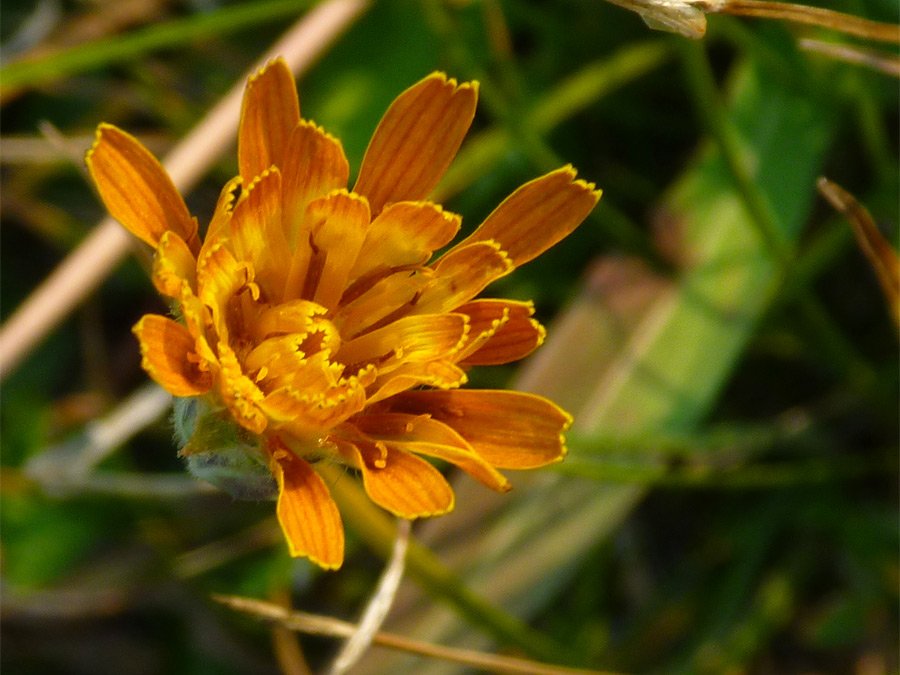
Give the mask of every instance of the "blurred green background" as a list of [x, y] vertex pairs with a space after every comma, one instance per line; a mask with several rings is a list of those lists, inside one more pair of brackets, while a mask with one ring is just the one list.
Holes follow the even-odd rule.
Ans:
[[[797, 30], [778, 23], [712, 15], [702, 43], [649, 30], [636, 15], [598, 0], [381, 1], [373, 3], [299, 80], [301, 113], [341, 139], [354, 172], [381, 114], [398, 93], [434, 69], [481, 82], [481, 101], [472, 131], [437, 196], [471, 230], [517, 185], [568, 162], [605, 191], [600, 205], [578, 231], [547, 254], [488, 289], [487, 296], [533, 299], [550, 338], [530, 363], [472, 371], [470, 387], [518, 386], [551, 396], [577, 415], [567, 461], [536, 476], [513, 473], [514, 493], [491, 502], [462, 480], [455, 514], [413, 530], [455, 576], [441, 580], [429, 558], [415, 558], [388, 629], [430, 639], [582, 667], [637, 673], [892, 673], [898, 670], [898, 349], [881, 290], [848, 225], [816, 195], [815, 178], [825, 174], [864, 202], [895, 248], [898, 240], [898, 88], [892, 78], [797, 50]], [[328, 574], [288, 557], [269, 504], [241, 503], [201, 489], [184, 474], [165, 418], [148, 427], [99, 466], [109, 483], [86, 481], [55, 492], [25, 468], [50, 447], [77, 448], [89, 421], [103, 416], [146, 381], [130, 326], [144, 313], [166, 311], [136, 256], [130, 257], [3, 382], [0, 412], [1, 666], [5, 673], [302, 673], [291, 639], [209, 600], [210, 593], [244, 594], [350, 620], [357, 617], [380, 573], [384, 543], [362, 514], [345, 514], [350, 548], [342, 570]], [[298, 1], [124, 0], [120, 2], [3, 0], [0, 311], [5, 320], [104, 214], [79, 160], [101, 120], [129, 129], [160, 155], [191, 128], [281, 33], [315, 3]], [[186, 198], [204, 226], [223, 183], [238, 171], [233, 151]], [[456, 672], [460, 670], [374, 649], [355, 672]], [[896, 24], [894, 0], [834, 0], [831, 8]], [[299, 642], [314, 673], [328, 663], [334, 643], [302, 636]], [[16, 61], [44, 52], [43, 61], [17, 70]]]

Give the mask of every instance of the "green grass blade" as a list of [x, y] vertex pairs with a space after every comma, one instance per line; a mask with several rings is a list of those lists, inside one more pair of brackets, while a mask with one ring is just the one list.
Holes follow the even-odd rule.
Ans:
[[[620, 319], [593, 295], [587, 292], [549, 332], [549, 339], [522, 380], [524, 388], [550, 397], [575, 412], [577, 428], [585, 433], [677, 433], [691, 430], [707, 415], [780, 286], [782, 264], [761, 236], [721, 154], [712, 145], [705, 147], [664, 201], [671, 220], [682, 225], [682, 253], [689, 262], [675, 282], [662, 287], [640, 316], [624, 317], [625, 328], [610, 324]], [[443, 557], [465, 566], [464, 580], [476, 592], [518, 614], [532, 613], [563, 587], [585, 555], [616, 528], [645, 493], [645, 486], [600, 484], [586, 480], [544, 475], [515, 476], [515, 495], [480, 512], [477, 537], [468, 535], [474, 524], [445, 522], [422, 535]], [[836, 115], [808, 98], [809, 91], [792, 88], [782, 79], [768, 78], [765, 69], [747, 62], [736, 70], [728, 115], [745, 143], [744, 155], [753, 169], [750, 176], [771, 208], [780, 239], [791, 247], [797, 241], [814, 196], [814, 182], [836, 123]], [[429, 638], [452, 642], [474, 640], [437, 607], [410, 614], [401, 625], [405, 628], [428, 626]], [[481, 499], [462, 481], [456, 486], [459, 503]]]
[[38, 59], [15, 61], [0, 69], [0, 93], [22, 86], [31, 86], [136, 58], [155, 50], [174, 47], [202, 38], [235, 32], [301, 12], [313, 4], [312, 0], [268, 0], [254, 3], [242, 3], [207, 14], [193, 16], [146, 27], [127, 34], [72, 47], [48, 54]]

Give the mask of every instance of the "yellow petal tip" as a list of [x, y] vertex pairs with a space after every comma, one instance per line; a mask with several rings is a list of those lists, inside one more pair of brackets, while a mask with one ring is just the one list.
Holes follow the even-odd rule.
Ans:
[[102, 139], [104, 132], [110, 130], [118, 130], [115, 126], [108, 123], [103, 122], [97, 125], [95, 132], [95, 138], [90, 148], [85, 152], [85, 161], [90, 165], [91, 160]]
[[254, 73], [249, 76], [246, 87], [249, 88], [263, 75], [269, 70], [276, 67], [281, 67], [291, 72], [283, 57], [278, 56], [269, 60]]
[[291, 549], [290, 552], [291, 556], [295, 558], [307, 558], [312, 563], [326, 571], [336, 571], [342, 566], [343, 560], [333, 561], [326, 561], [308, 553]]

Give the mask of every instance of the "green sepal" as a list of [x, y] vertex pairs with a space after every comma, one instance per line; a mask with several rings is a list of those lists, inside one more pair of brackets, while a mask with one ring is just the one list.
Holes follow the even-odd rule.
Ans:
[[277, 484], [269, 469], [262, 446], [262, 438], [237, 425], [225, 411], [214, 411], [201, 399], [176, 399], [174, 410], [174, 422], [176, 439], [182, 447], [179, 454], [185, 458], [188, 469], [194, 476], [216, 486], [237, 499], [257, 501], [275, 499], [278, 493]]

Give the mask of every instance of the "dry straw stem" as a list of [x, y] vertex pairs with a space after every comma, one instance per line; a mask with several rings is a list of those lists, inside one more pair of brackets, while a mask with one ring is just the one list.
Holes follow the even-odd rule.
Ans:
[[887, 75], [900, 78], [900, 58], [881, 52], [852, 45], [827, 42], [810, 39], [800, 39], [799, 44], [800, 48], [808, 52], [819, 53], [837, 60], [856, 65], [864, 66]]
[[141, 387], [103, 418], [90, 422], [82, 434], [74, 438], [69, 438], [30, 457], [23, 470], [25, 476], [40, 485], [47, 493], [61, 496], [86, 492], [95, 492], [125, 496], [140, 496], [177, 497], [198, 494], [204, 484], [183, 477], [164, 474], [155, 475], [114, 472], [95, 472], [94, 468], [131, 437], [164, 414], [171, 405], [172, 396], [153, 382]]
[[333, 662], [327, 675], [342, 675], [350, 670], [362, 657], [371, 644], [394, 602], [404, 570], [411, 529], [411, 521], [402, 519], [397, 519], [397, 532], [389, 562], [363, 615], [354, 634], [346, 642]]
[[714, 2], [710, 12], [779, 20], [826, 28], [870, 40], [900, 44], [900, 25], [878, 22], [827, 9], [790, 3], [770, 2], [763, 0], [726, 0], [720, 4]]
[[860, 247], [868, 258], [874, 269], [887, 299], [892, 318], [900, 331], [900, 260], [897, 253], [881, 234], [870, 214], [852, 195], [835, 183], [821, 176], [817, 182], [818, 190], [829, 203], [849, 220]]
[[[520, 675], [617, 675], [606, 671], [589, 670], [542, 664], [537, 662], [436, 645], [410, 639], [396, 634], [377, 632], [372, 636], [372, 644], [422, 656], [434, 658], [480, 669], [487, 672]], [[278, 605], [250, 598], [216, 594], [211, 598], [228, 607], [303, 633], [328, 637], [351, 637], [357, 630], [357, 626], [351, 623], [324, 616], [288, 610]]]
[[[125, 256], [134, 238], [110, 216], [99, 223], [87, 237], [25, 301], [0, 329], [0, 379], [8, 375], [24, 356], [40, 342], [46, 334], [83, 300]], [[162, 161], [176, 187], [182, 192], [189, 191], [232, 142], [239, 121], [244, 82], [243, 77], [210, 112]], [[329, 0], [314, 8], [293, 26], [260, 60], [250, 72], [255, 71], [273, 57], [281, 55], [296, 75], [305, 71], [327, 48], [369, 5], [368, 0]]]
[[831, 29], [847, 34], [872, 40], [900, 44], [900, 26], [893, 24], [874, 21], [826, 9], [790, 3], [772, 2], [764, 0], [607, 0], [612, 3], [638, 13], [650, 27], [680, 34], [691, 39], [701, 39], [706, 33], [706, 13], [719, 13], [778, 20]]

